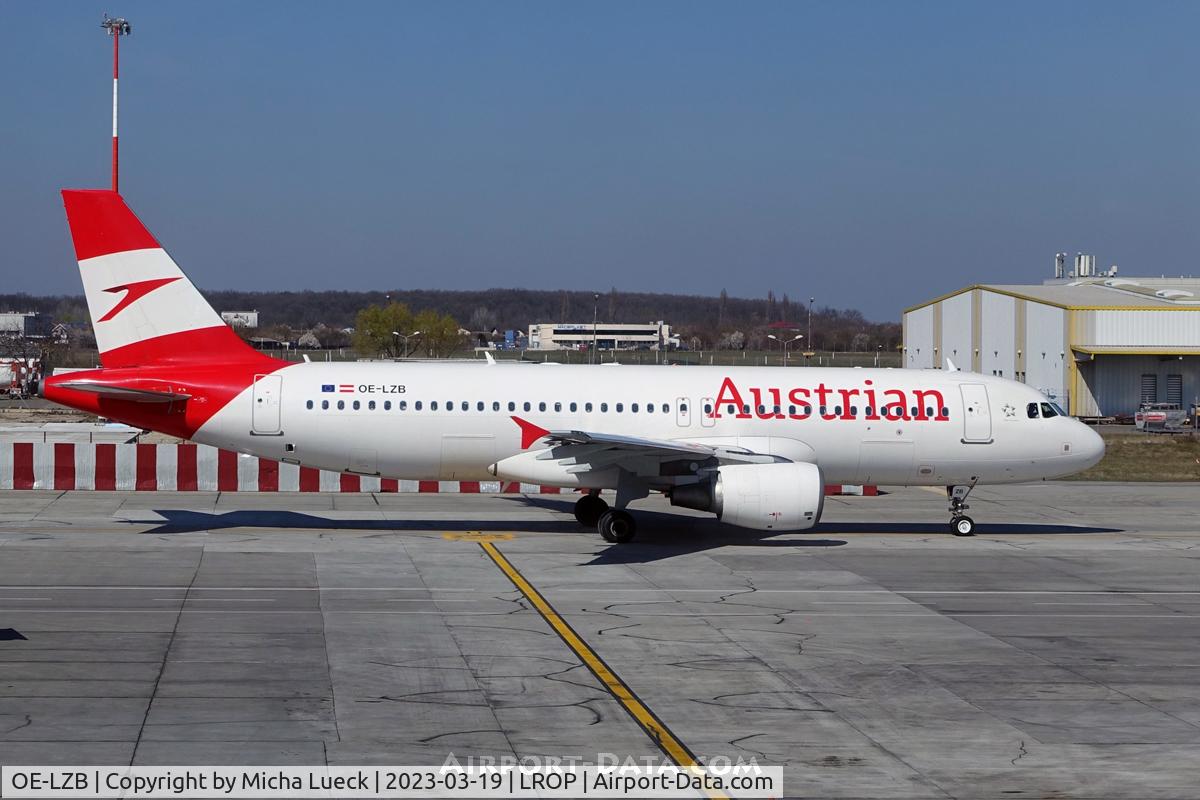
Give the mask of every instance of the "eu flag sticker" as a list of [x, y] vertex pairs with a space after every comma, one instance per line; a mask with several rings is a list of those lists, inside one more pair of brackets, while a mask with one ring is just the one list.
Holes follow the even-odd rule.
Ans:
[[321, 391], [326, 393], [330, 393], [335, 391], [335, 386], [330, 384], [325, 384], [321, 386]]

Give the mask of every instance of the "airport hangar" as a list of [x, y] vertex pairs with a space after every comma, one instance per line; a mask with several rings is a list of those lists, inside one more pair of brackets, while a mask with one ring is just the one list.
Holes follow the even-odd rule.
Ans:
[[1101, 417], [1134, 413], [1141, 402], [1176, 402], [1185, 408], [1200, 396], [1200, 278], [1121, 278], [1102, 276], [1070, 280], [1052, 280], [1040, 285], [977, 284], [906, 309], [903, 315], [904, 366], [910, 368], [944, 368], [947, 358], [963, 369], [1018, 380], [1037, 388], [1077, 417]]

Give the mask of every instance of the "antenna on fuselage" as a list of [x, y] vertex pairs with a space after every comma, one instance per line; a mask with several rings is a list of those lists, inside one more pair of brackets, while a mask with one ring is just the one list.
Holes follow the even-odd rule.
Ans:
[[951, 372], [960, 370], [954, 363], [951, 359], [947, 357], [946, 360], [946, 370]]

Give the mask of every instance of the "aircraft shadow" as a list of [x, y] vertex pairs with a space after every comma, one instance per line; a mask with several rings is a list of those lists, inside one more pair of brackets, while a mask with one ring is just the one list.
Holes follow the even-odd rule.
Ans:
[[297, 512], [274, 510], [240, 510], [223, 513], [210, 513], [188, 510], [154, 510], [166, 521], [161, 523], [157, 520], [127, 520], [131, 524], [158, 524], [143, 534], [172, 534], [241, 528], [394, 532], [431, 530], [507, 532], [516, 529], [535, 532], [560, 533], [579, 531], [579, 526], [573, 521], [523, 521], [516, 524], [478, 520], [432, 519], [351, 519], [333, 518]]
[[[865, 523], [843, 522], [821, 523], [809, 531], [786, 533], [747, 530], [725, 525], [718, 520], [649, 511], [638, 511], [639, 533], [635, 542], [607, 547], [585, 564], [590, 565], [648, 563], [723, 547], [783, 549], [844, 547], [849, 542], [829, 535], [893, 534], [950, 536], [947, 525], [933, 521], [912, 523]], [[343, 519], [282, 510], [238, 510], [222, 513], [209, 513], [190, 510], [168, 509], [154, 511], [165, 520], [129, 520], [130, 524], [154, 525], [142, 534], [162, 535], [250, 528], [284, 530], [333, 530], [387, 533], [417, 531], [455, 531], [554, 533], [596, 537], [595, 531], [579, 526], [573, 519], [500, 522], [476, 519]], [[978, 524], [977, 535], [1060, 535], [1122, 532], [1116, 528], [1027, 523], [1011, 524]], [[571, 503], [537, 498], [512, 497], [514, 502], [569, 514]]]
[[[947, 522], [930, 521], [910, 523], [864, 523], [844, 522], [820, 523], [812, 530], [824, 533], [847, 534], [934, 534], [951, 535]], [[1011, 534], [1026, 535], [1053, 535], [1076, 534], [1119, 533], [1125, 529], [1105, 527], [1035, 523], [976, 523], [974, 536]]]

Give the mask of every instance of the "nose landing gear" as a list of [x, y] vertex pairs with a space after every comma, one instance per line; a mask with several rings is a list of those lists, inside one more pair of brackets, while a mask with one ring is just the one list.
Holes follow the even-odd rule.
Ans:
[[976, 484], [977, 478], [968, 485], [958, 485], [946, 487], [947, 495], [950, 504], [949, 509], [951, 516], [950, 527], [953, 534], [957, 536], [973, 536], [975, 524], [972, 518], [963, 513], [969, 506], [965, 501]]

